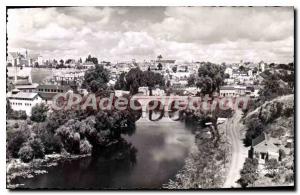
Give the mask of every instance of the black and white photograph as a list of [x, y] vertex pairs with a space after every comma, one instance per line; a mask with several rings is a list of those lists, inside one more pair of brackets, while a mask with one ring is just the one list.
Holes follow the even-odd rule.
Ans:
[[295, 141], [295, 98], [295, 23], [296, 11], [294, 6], [85, 6], [11, 7], [6, 8], [6, 188], [11, 191], [18, 190], [170, 190], [294, 190], [296, 185]]

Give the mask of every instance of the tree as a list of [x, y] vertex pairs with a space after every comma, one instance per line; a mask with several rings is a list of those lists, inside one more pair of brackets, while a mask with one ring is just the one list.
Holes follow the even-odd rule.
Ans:
[[131, 94], [136, 94], [138, 92], [138, 88], [143, 85], [144, 77], [143, 71], [142, 71], [138, 68], [133, 68], [127, 73], [125, 77], [126, 81], [126, 88], [128, 91], [129, 89]]
[[279, 83], [279, 79], [277, 75], [273, 74], [270, 74], [263, 82], [264, 87], [263, 88], [259, 93], [262, 99], [266, 101], [276, 98], [276, 97], [292, 93], [292, 89], [288, 87], [284, 86], [283, 86]]
[[191, 86], [195, 86], [196, 80], [196, 78], [194, 74], [190, 75], [190, 76], [187, 81], [189, 83], [186, 85]]
[[30, 119], [35, 122], [43, 122], [45, 121], [47, 117], [47, 113], [49, 109], [48, 108], [44, 103], [40, 103], [42, 104], [38, 104], [33, 107], [32, 108], [31, 115]]
[[30, 145], [25, 145], [19, 150], [18, 155], [23, 162], [27, 163], [31, 161], [34, 157], [34, 155], [33, 150]]
[[115, 84], [115, 87], [113, 87], [117, 90], [126, 90], [126, 78], [125, 80], [126, 73], [122, 72], [117, 80]]
[[172, 69], [172, 70], [175, 74], [177, 71], [177, 66], [173, 66]]
[[163, 58], [162, 55], [158, 55], [157, 58], [159, 61]]
[[89, 91], [95, 93], [99, 91], [104, 90], [107, 88], [107, 84], [109, 81], [109, 74], [107, 70], [101, 65], [96, 64], [95, 69], [93, 69], [87, 70], [84, 76], [84, 80], [82, 86], [82, 87], [87, 89]]
[[245, 67], [241, 65], [239, 68], [240, 71], [243, 72], [245, 71]]
[[78, 62], [81, 64], [82, 63], [82, 59], [80, 58]]
[[253, 118], [246, 122], [247, 129], [244, 142], [245, 144], [245, 146], [250, 146], [252, 142], [252, 138], [253, 139], [259, 136], [264, 132], [265, 128], [264, 124], [257, 118]]
[[258, 160], [256, 159], [246, 158], [245, 162], [243, 166], [243, 168], [240, 172], [241, 177], [240, 178], [237, 182], [238, 183], [244, 188], [250, 185], [254, 185], [255, 181], [257, 180], [259, 175], [258, 175], [257, 171], [258, 165]]
[[91, 62], [96, 65], [98, 64], [98, 59], [95, 57], [91, 57], [91, 55], [87, 55], [89, 56], [87, 57], [85, 62]]
[[158, 70], [162, 70], [162, 64], [160, 63], [158, 63], [157, 68], [158, 66]]
[[207, 94], [211, 95], [214, 91], [219, 91], [220, 86], [223, 84], [223, 81], [225, 77], [224, 72], [224, 67], [208, 62], [201, 66], [198, 70], [198, 74], [199, 78], [197, 81], [196, 85], [199, 89], [200, 87], [203, 94]]
[[64, 64], [64, 60], [62, 59], [58, 62], [60, 62], [60, 66], [63, 66]]

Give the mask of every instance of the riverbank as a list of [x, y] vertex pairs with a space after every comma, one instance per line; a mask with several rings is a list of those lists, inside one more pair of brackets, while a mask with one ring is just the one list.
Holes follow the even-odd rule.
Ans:
[[223, 126], [219, 131], [220, 137], [217, 144], [213, 143], [214, 138], [210, 137], [203, 137], [204, 128], [195, 132], [195, 145], [186, 159], [183, 168], [178, 172], [173, 180], [169, 180], [167, 184], [163, 185], [163, 188], [168, 189], [198, 189], [221, 188], [226, 180], [227, 173], [228, 173], [231, 162], [231, 144], [224, 131]]
[[7, 179], [6, 183], [6, 187], [9, 189], [15, 189], [19, 187], [23, 186], [23, 184], [13, 182], [18, 178], [32, 178], [36, 176], [37, 175], [44, 174], [48, 173], [46, 169], [53, 166], [57, 166], [59, 162], [67, 160], [73, 160], [83, 158], [90, 156], [90, 154], [81, 155], [59, 154], [52, 154], [48, 155], [45, 155], [45, 159], [35, 159], [28, 163], [24, 163], [19, 159], [15, 159], [15, 158], [7, 160], [6, 165], [6, 179]]

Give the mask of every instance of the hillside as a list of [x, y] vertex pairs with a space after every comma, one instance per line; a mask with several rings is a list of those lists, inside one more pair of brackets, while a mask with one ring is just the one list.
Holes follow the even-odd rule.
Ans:
[[[266, 102], [262, 105], [246, 115], [243, 120], [247, 128], [244, 144], [247, 146], [251, 145], [252, 138], [255, 138], [264, 133], [271, 144], [274, 144], [277, 149], [275, 152], [279, 154], [279, 159], [267, 161], [264, 166], [258, 166], [257, 177], [255, 180], [255, 186], [272, 186], [293, 185], [294, 181], [294, 94], [281, 96]], [[263, 171], [272, 170], [272, 174]]]

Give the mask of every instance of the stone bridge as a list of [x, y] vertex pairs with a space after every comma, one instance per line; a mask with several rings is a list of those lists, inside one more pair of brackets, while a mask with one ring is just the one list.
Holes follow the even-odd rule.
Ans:
[[163, 111], [163, 116], [161, 117], [169, 117], [169, 111], [171, 111], [172, 103], [176, 101], [180, 106], [180, 104], [184, 104], [184, 102], [188, 102], [188, 101], [190, 97], [188, 96], [134, 96], [130, 99], [132, 100], [134, 100], [139, 101], [142, 112], [142, 118], [146, 118], [150, 117], [150, 113], [155, 107], [159, 109], [162, 113]]

